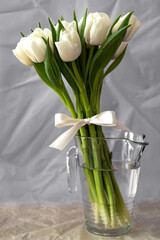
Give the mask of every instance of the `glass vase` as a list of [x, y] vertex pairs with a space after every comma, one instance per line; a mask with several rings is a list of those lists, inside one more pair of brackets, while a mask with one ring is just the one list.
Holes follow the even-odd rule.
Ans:
[[77, 169], [79, 170], [82, 193], [85, 222], [87, 230], [91, 233], [103, 236], [114, 236], [126, 233], [131, 229], [131, 221], [140, 172], [140, 159], [145, 148], [148, 143], [145, 140], [145, 136], [131, 132], [112, 130], [111, 131], [107, 130], [104, 137], [100, 138], [95, 138], [75, 136], [75, 146], [71, 147], [67, 153], [66, 157], [67, 165], [68, 181], [69, 191], [72, 192], [77, 191]]

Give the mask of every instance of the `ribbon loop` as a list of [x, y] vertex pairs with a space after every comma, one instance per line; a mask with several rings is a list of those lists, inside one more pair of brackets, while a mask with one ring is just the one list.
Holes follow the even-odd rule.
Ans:
[[130, 130], [117, 121], [116, 117], [115, 112], [111, 111], [107, 111], [100, 113], [90, 118], [80, 119], [74, 119], [65, 114], [59, 113], [58, 112], [55, 116], [55, 126], [59, 128], [59, 127], [72, 126], [72, 127], [59, 136], [49, 147], [54, 148], [61, 150], [63, 150], [68, 144], [72, 139], [78, 130], [82, 127], [86, 125], [94, 124], [97, 125], [109, 127], [112, 127], [128, 131], [130, 131]]
[[57, 113], [56, 115], [55, 113], [55, 127], [59, 127], [58, 128], [62, 127], [75, 125], [75, 124], [79, 123], [79, 119], [74, 119], [65, 114], [61, 113]]

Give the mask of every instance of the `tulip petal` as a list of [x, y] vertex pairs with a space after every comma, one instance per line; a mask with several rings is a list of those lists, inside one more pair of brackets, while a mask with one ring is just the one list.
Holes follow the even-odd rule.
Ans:
[[93, 21], [93, 24], [90, 30], [90, 45], [100, 45], [105, 41], [106, 37], [107, 31], [110, 25], [110, 22], [109, 17], [107, 20], [109, 21], [106, 21], [106, 18], [102, 18], [104, 19], [98, 17], [98, 18]]
[[22, 37], [24, 38], [21, 38], [20, 42], [19, 42], [21, 47], [29, 58], [34, 62], [38, 62], [37, 61], [32, 51], [30, 51], [29, 46], [28, 48], [29, 44], [30, 40], [31, 42], [31, 38], [27, 37]]
[[16, 48], [12, 50], [13, 53], [21, 63], [25, 64], [23, 65], [32, 66], [33, 64], [33, 63], [30, 59], [25, 53], [19, 44], [20, 43], [18, 43]]
[[118, 56], [122, 53], [125, 48], [127, 44], [126, 42], [122, 42], [116, 52], [112, 59], [113, 60], [117, 58], [118, 58]]
[[59, 42], [55, 42], [57, 48], [60, 56], [62, 60], [66, 62], [73, 61], [78, 58], [81, 53], [81, 43], [79, 35], [76, 29], [72, 28], [72, 29], [67, 28], [66, 30], [62, 31], [61, 30], [60, 38]]
[[43, 31], [43, 32], [45, 36], [46, 41], [49, 37], [50, 40], [52, 40], [52, 34], [50, 30], [51, 29], [45, 28]]
[[46, 45], [43, 39], [41, 38], [36, 38], [32, 39], [29, 43], [28, 48], [32, 53], [35, 57], [37, 62], [43, 62], [45, 58], [46, 46]]
[[90, 34], [90, 30], [92, 26], [92, 22], [87, 22], [86, 25], [84, 32], [85, 43], [86, 42], [88, 44], [90, 44], [90, 37], [91, 39], [89, 32]]
[[76, 59], [74, 52], [73, 47], [69, 41], [58, 41], [60, 42], [55, 42], [55, 44], [58, 50], [60, 56], [62, 60], [66, 62], [73, 61]]
[[71, 29], [77, 30], [75, 29], [77, 29], [76, 24], [77, 23], [73, 20], [70, 24], [69, 22], [68, 28]]
[[83, 17], [79, 20], [78, 25], [79, 32], [81, 32], [82, 25], [83, 19]]
[[64, 20], [61, 21], [61, 22], [65, 29], [67, 29], [69, 25], [69, 22], [68, 22]]
[[127, 23], [132, 25], [127, 29], [127, 30], [124, 40], [125, 42], [129, 41], [128, 40], [127, 41], [128, 37], [135, 26], [136, 24], [137, 19], [135, 15], [132, 14], [129, 20], [129, 23]]
[[31, 39], [39, 37], [39, 38], [44, 37], [45, 39], [45, 35], [42, 29], [40, 28], [36, 28], [28, 37]]
[[140, 27], [141, 23], [138, 19], [136, 22], [136, 23], [129, 33], [129, 34], [125, 36], [124, 41], [127, 42], [133, 37]]
[[43, 30], [45, 37], [46, 41], [49, 37], [49, 43], [52, 50], [53, 50], [53, 45], [52, 34], [50, 30], [51, 29], [46, 28]]

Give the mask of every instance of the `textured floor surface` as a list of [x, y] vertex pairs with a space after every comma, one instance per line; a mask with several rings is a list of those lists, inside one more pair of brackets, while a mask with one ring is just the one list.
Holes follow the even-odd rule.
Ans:
[[[85, 229], [83, 222], [84, 221], [83, 212], [81, 208], [78, 204], [73, 204], [69, 206], [51, 206], [39, 204], [28, 206], [17, 205], [19, 206], [6, 206], [0, 207], [0, 239], [7, 240], [64, 240], [90, 240], [111, 239], [95, 236], [88, 233]], [[160, 239], [160, 200], [149, 202], [145, 202], [135, 206], [135, 209], [133, 219], [133, 226], [131, 230], [128, 234], [122, 236], [116, 237], [112, 237], [112, 240], [130, 240], [134, 239], [139, 240], [156, 240]]]

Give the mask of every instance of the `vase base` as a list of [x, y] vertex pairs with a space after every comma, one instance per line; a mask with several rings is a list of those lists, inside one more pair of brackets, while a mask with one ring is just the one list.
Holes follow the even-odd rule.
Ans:
[[92, 226], [89, 222], [86, 222], [86, 227], [88, 231], [89, 232], [95, 235], [104, 236], [116, 236], [126, 234], [131, 228], [131, 224], [126, 225], [128, 226], [122, 227], [121, 227], [113, 229], [105, 229], [100, 227], [96, 227]]

